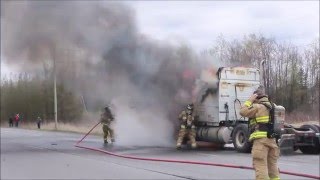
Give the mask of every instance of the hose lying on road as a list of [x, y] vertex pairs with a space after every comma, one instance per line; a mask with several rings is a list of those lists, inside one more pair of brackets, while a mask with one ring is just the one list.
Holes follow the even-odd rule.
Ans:
[[[123, 158], [130, 159], [140, 160], [149, 161], [154, 161], [163, 162], [176, 163], [193, 164], [202, 165], [215, 166], [232, 168], [245, 169], [255, 170], [254, 169], [253, 167], [246, 166], [242, 166], [229, 164], [211, 163], [207, 162], [187, 161], [178, 160], [162, 159], [151, 158], [147, 158], [132, 156], [122, 155], [108, 151], [100, 149], [84, 146], [80, 145], [81, 142], [90, 134], [93, 129], [97, 127], [100, 123], [100, 122], [98, 123], [92, 127], [92, 129], [75, 144], [75, 147], [91, 150], [104, 153], [110, 155]], [[311, 175], [307, 174], [290, 172], [286, 171], [280, 171], [280, 173], [290, 175], [308, 178], [316, 179], [320, 180], [320, 176]]]

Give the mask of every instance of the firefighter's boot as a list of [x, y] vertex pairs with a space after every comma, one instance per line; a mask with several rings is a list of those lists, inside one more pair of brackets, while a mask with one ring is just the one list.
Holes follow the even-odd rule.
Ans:
[[181, 143], [177, 143], [176, 148], [176, 149], [180, 150], [182, 145]]

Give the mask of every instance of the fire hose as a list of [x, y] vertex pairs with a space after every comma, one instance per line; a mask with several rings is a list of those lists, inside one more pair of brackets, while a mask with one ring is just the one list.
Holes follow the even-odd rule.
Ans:
[[[82, 137], [75, 145], [75, 147], [80, 148], [91, 150], [104, 153], [110, 155], [123, 158], [130, 159], [148, 161], [153, 161], [162, 162], [175, 163], [192, 164], [201, 165], [214, 166], [231, 168], [244, 169], [254, 170], [254, 167], [236, 165], [230, 164], [212, 163], [206, 162], [188, 161], [178, 160], [167, 159], [147, 158], [140, 157], [134, 156], [122, 155], [105, 150], [90, 147], [81, 145], [80, 144], [91, 132], [94, 129], [101, 123], [99, 122], [90, 129], [85, 136]], [[302, 177], [316, 179], [320, 180], [320, 176], [317, 176], [308, 174], [298, 173], [286, 171], [278, 171], [282, 174], [284, 174]]]

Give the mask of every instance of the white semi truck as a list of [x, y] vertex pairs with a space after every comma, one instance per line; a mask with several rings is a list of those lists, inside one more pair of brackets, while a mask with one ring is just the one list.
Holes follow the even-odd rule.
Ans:
[[[194, 95], [195, 114], [197, 130], [197, 140], [200, 141], [212, 142], [223, 145], [225, 144], [232, 143], [238, 152], [250, 152], [252, 145], [248, 140], [249, 135], [248, 126], [248, 119], [243, 117], [239, 114], [241, 105], [248, 99], [257, 88], [261, 87], [263, 80], [260, 70], [255, 68], [241, 67], [227, 67], [223, 68], [219, 68], [216, 74], [211, 71], [204, 71], [197, 83]], [[295, 150], [300, 149], [303, 153], [316, 154], [320, 152], [320, 127], [315, 125], [305, 125], [299, 128], [294, 128], [290, 125], [285, 125], [285, 108], [278, 105], [275, 108], [275, 130], [282, 133], [281, 141], [279, 141], [281, 149], [288, 150]]]

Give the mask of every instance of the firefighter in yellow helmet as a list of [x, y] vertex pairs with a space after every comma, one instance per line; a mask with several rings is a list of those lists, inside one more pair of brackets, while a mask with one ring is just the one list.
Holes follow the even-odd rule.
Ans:
[[197, 147], [196, 141], [195, 139], [196, 135], [196, 131], [194, 123], [193, 106], [193, 104], [188, 104], [186, 110], [185, 110], [181, 112], [178, 118], [180, 121], [180, 128], [177, 141], [177, 146], [176, 144], [177, 149], [181, 149], [182, 143], [184, 138], [187, 137], [191, 142], [191, 146], [193, 149]]
[[112, 142], [116, 141], [114, 139], [114, 132], [112, 128], [109, 126], [111, 126], [111, 122], [114, 121], [114, 117], [110, 110], [109, 106], [107, 106], [104, 109], [104, 111], [101, 115], [100, 121], [103, 126], [104, 138], [103, 136], [104, 140], [105, 145], [106, 144], [108, 143], [108, 140], [109, 134]]
[[257, 180], [264, 180], [268, 179], [273, 180], [280, 180], [277, 162], [279, 157], [280, 151], [274, 136], [269, 134], [270, 130], [270, 123], [272, 115], [270, 110], [275, 107], [269, 100], [262, 90], [256, 90], [252, 96], [247, 100], [241, 108], [240, 113], [243, 116], [249, 118], [249, 128], [250, 134], [249, 141], [253, 142], [252, 152], [253, 162], [253, 166], [255, 170], [255, 175]]

